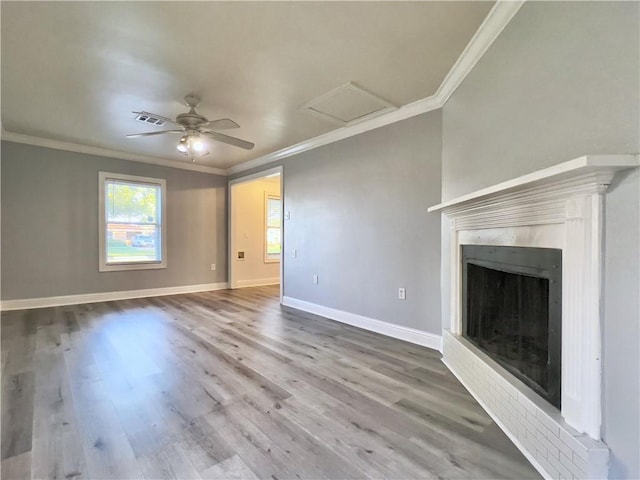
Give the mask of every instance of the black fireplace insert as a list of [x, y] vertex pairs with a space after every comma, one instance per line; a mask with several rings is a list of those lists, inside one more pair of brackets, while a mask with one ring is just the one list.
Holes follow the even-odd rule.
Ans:
[[519, 247], [507, 247], [476, 245], [462, 245], [462, 327], [463, 335], [553, 405], [560, 409], [561, 397], [561, 343], [562, 251], [558, 249]]

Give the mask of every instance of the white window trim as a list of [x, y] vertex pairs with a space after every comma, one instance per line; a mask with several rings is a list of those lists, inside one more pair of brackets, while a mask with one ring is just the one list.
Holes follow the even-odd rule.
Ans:
[[[162, 179], [106, 172], [99, 172], [99, 271], [104, 272], [117, 271], [138, 270], [161, 269], [167, 268], [167, 246], [166, 223], [166, 180]], [[161, 252], [161, 261], [138, 262], [132, 263], [107, 263], [106, 246], [106, 232], [105, 199], [105, 184], [107, 180], [118, 180], [159, 185], [161, 190], [161, 240], [160, 244]]]

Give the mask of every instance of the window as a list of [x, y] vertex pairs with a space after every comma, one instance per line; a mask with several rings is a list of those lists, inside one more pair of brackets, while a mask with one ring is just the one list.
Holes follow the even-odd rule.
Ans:
[[100, 251], [99, 270], [103, 271], [166, 268], [166, 244], [165, 213], [166, 183], [164, 179], [151, 178], [99, 172], [99, 191], [100, 195], [99, 206], [100, 213], [99, 234], [99, 245]]
[[281, 247], [281, 213], [282, 207], [280, 197], [270, 194], [265, 194], [265, 262], [276, 262], [280, 261]]

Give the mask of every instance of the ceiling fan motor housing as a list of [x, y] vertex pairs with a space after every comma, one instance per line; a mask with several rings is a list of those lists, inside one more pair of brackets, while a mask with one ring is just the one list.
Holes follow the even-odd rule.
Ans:
[[188, 128], [193, 128], [202, 123], [207, 122], [207, 118], [199, 114], [198, 115], [195, 111], [191, 111], [187, 113], [179, 114], [176, 118], [176, 122]]

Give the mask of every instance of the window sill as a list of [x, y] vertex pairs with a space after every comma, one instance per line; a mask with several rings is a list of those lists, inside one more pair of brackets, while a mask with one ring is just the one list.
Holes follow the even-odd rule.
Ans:
[[164, 262], [154, 262], [126, 263], [106, 264], [102, 264], [98, 267], [100, 272], [122, 271], [141, 270], [164, 269], [168, 268], [167, 267], [166, 261]]

